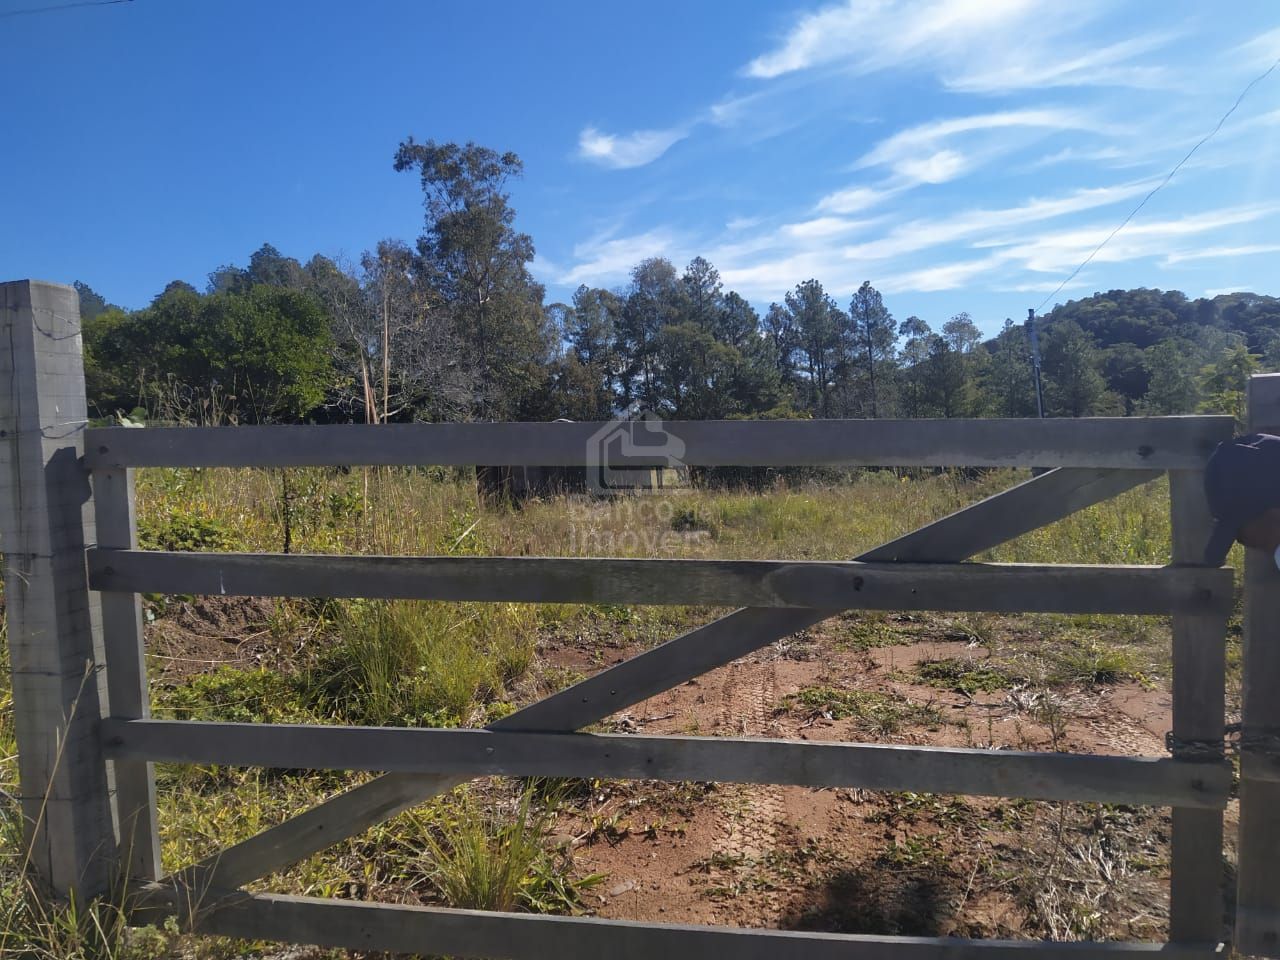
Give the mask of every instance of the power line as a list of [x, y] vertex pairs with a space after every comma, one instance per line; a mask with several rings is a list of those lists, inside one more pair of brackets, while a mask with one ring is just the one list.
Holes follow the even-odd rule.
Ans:
[[1215, 136], [1240, 105], [1252, 88], [1265, 79], [1280, 66], [1280, 57], [1266, 69], [1250, 81], [1211, 131], [1199, 140], [1162, 180], [1157, 186], [1152, 189], [1122, 221], [1072, 272], [1066, 279], [1035, 308], [1036, 314], [1081, 272], [1113, 238], [1140, 212], [1150, 199], [1172, 180], [1176, 174], [1202, 146]]
[[21, 9], [13, 11], [0, 12], [0, 19], [7, 19], [15, 17], [53, 12], [83, 7], [102, 6], [133, 2], [133, 0], [77, 0], [79, 1], [58, 5]]

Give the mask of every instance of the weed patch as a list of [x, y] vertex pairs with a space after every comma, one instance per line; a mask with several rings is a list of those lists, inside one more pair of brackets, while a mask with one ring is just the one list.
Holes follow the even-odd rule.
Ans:
[[784, 698], [784, 708], [836, 720], [852, 718], [871, 731], [881, 735], [893, 734], [908, 726], [923, 726], [936, 729], [945, 722], [940, 711], [930, 705], [917, 703], [898, 695], [862, 690], [841, 690], [825, 686], [807, 688]]
[[924, 660], [916, 665], [916, 675], [922, 682], [939, 688], [953, 690], [970, 695], [980, 692], [993, 692], [1008, 688], [1019, 682], [1019, 678], [1013, 676], [1003, 668], [986, 662], [963, 658], [944, 658], [935, 660]]
[[506, 911], [520, 908], [540, 913], [579, 913], [582, 893], [604, 881], [604, 875], [592, 874], [578, 879], [572, 876], [572, 857], [567, 850], [549, 851], [544, 842], [553, 818], [553, 805], [536, 802], [534, 789], [523, 790], [513, 815], [506, 821], [480, 811], [469, 794], [463, 792], [438, 825], [437, 833], [427, 834], [424, 855], [425, 872], [438, 896], [448, 905], [459, 908]]
[[336, 606], [333, 627], [335, 637], [319, 656], [304, 681], [315, 708], [351, 724], [457, 726], [468, 722], [476, 711], [501, 698], [502, 691], [526, 673], [533, 658], [533, 616], [512, 604], [456, 607], [439, 603], [354, 601]]
[[895, 825], [901, 823], [914, 824], [922, 820], [952, 825], [961, 825], [972, 821], [975, 815], [974, 808], [963, 798], [905, 791], [889, 793], [884, 796], [885, 805], [883, 809], [867, 816], [867, 822]]
[[181, 686], [160, 689], [156, 701], [156, 714], [183, 720], [247, 723], [256, 722], [281, 723], [299, 723], [316, 722], [317, 716], [307, 708], [298, 680], [267, 669], [244, 670], [223, 666], [212, 673], [195, 676]]
[[1127, 679], [1140, 678], [1141, 674], [1134, 655], [1125, 649], [1102, 645], [1091, 638], [1052, 650], [1049, 655], [1050, 669], [1050, 681], [1057, 683], [1083, 683], [1091, 685], [1115, 684]]

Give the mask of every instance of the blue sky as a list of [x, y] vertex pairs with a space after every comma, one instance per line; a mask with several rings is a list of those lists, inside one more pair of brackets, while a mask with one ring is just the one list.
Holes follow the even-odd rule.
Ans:
[[[415, 238], [422, 224], [417, 180], [391, 169], [400, 139], [471, 140], [522, 156], [527, 174], [513, 189], [519, 225], [536, 240], [535, 272], [553, 299], [566, 299], [577, 284], [623, 285], [630, 267], [646, 256], [709, 257], [729, 285], [762, 307], [813, 276], [843, 303], [864, 279], [880, 288], [895, 316], [917, 313], [934, 323], [967, 309], [987, 331], [1039, 304], [1217, 120], [1248, 82], [1280, 56], [1280, 5], [1271, 0], [1204, 2], [1061, 0], [852, 0], [842, 3], [483, 4], [148, 0], [5, 18], [4, 14], [67, 0], [0, 0], [0, 99], [9, 134], [0, 156], [0, 275], [87, 282], [116, 303], [142, 307], [172, 278], [203, 285], [208, 272], [269, 242], [301, 260], [316, 252], [355, 258], [382, 237]], [[1239, 289], [1280, 294], [1280, 76], [1279, 69], [1253, 91], [1222, 130], [1055, 301], [1113, 287], [1154, 286], [1200, 295]]]

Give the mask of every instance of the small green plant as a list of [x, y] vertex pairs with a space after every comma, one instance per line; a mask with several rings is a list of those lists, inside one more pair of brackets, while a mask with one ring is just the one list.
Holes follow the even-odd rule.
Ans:
[[923, 818], [946, 824], [958, 825], [971, 821], [974, 816], [974, 810], [963, 798], [905, 791], [889, 793], [884, 796], [885, 805], [883, 809], [867, 815], [866, 822], [894, 824], [901, 822], [914, 823]]
[[437, 893], [450, 906], [470, 909], [510, 911], [518, 907], [540, 913], [576, 913], [580, 908], [582, 892], [603, 882], [603, 875], [595, 874], [575, 879], [572, 875], [572, 863], [568, 850], [550, 851], [543, 844], [554, 814], [552, 803], [535, 803], [535, 789], [522, 790], [516, 808], [509, 821], [480, 811], [474, 798], [465, 791], [458, 793], [458, 802], [447, 809], [436, 836], [426, 835], [427, 871]]
[[344, 490], [339, 488], [329, 491], [325, 498], [328, 516], [327, 521], [332, 528], [340, 528], [351, 520], [360, 516], [364, 509], [364, 500], [362, 494], [358, 489], [352, 488]]
[[937, 837], [908, 836], [900, 840], [894, 839], [878, 859], [883, 864], [896, 867], [915, 867], [930, 866], [942, 857], [942, 849]]
[[481, 518], [469, 504], [466, 508], [451, 511], [446, 527], [442, 532], [437, 547], [439, 553], [449, 555], [483, 555], [488, 552], [486, 543], [481, 530]]
[[945, 658], [936, 660], [925, 660], [916, 665], [916, 674], [924, 683], [941, 688], [954, 690], [970, 695], [980, 692], [993, 692], [1007, 688], [1019, 680], [1003, 668], [987, 662], [964, 658]]
[[545, 666], [541, 673], [542, 685], [551, 692], [556, 692], [578, 683], [586, 679], [587, 675], [579, 671], [566, 666], [558, 665]]
[[[0, 867], [0, 947], [0, 958], [30, 960], [156, 960], [170, 955], [169, 946], [179, 931], [171, 925], [161, 930], [155, 927], [132, 928], [127, 925], [124, 905], [111, 898], [98, 898], [83, 904], [74, 897], [65, 903], [50, 904], [43, 900], [18, 868]], [[7, 843], [9, 838], [0, 836], [0, 842]]]
[[873, 611], [860, 611], [845, 615], [837, 620], [836, 644], [842, 649], [863, 650], [911, 643], [914, 639], [911, 634], [898, 632], [887, 614]]

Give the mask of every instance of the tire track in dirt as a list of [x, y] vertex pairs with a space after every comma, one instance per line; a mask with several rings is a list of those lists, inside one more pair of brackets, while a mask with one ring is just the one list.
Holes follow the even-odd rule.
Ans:
[[[762, 861], [778, 849], [780, 828], [785, 812], [782, 787], [774, 785], [748, 785], [736, 786], [723, 792], [721, 834], [716, 845], [717, 859], [726, 864], [750, 864]], [[777, 735], [773, 712], [777, 699], [777, 680], [776, 661], [771, 659], [764, 661], [737, 661], [726, 672], [722, 690], [719, 728], [730, 736], [741, 737]]]

